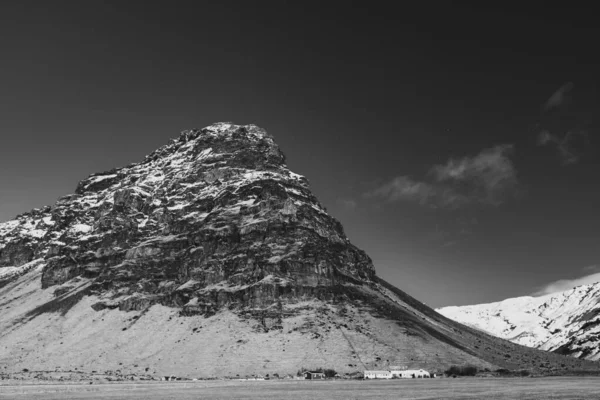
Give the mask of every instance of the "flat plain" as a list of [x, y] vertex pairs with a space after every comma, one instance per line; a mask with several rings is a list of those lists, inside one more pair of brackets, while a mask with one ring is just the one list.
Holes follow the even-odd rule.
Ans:
[[541, 378], [452, 378], [379, 381], [294, 381], [290, 380], [266, 381], [211, 381], [177, 382], [85, 384], [38, 384], [4, 385], [0, 386], [0, 398], [53, 400], [58, 399], [120, 399], [124, 398], [136, 400], [149, 399], [269, 399], [308, 399], [312, 400], [329, 399], [349, 400], [354, 399], [413, 399], [417, 400], [450, 399], [475, 399], [566, 400], [589, 400], [600, 399], [600, 377], [545, 377]]

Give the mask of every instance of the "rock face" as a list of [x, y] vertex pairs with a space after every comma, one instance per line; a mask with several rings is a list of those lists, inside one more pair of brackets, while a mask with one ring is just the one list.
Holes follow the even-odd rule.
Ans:
[[331, 297], [330, 287], [346, 281], [369, 282], [374, 278], [374, 268], [368, 256], [349, 242], [340, 223], [328, 215], [309, 190], [307, 179], [286, 169], [284, 156], [270, 136], [257, 126], [243, 126], [221, 123], [203, 129], [183, 132], [178, 139], [149, 155], [143, 162], [92, 176], [80, 182], [74, 194], [60, 199], [55, 206], [34, 211], [4, 225], [0, 256], [0, 267], [19, 267], [39, 257], [47, 262], [42, 275], [42, 288], [61, 284], [77, 276], [92, 278], [88, 293], [100, 295], [95, 308], [141, 309], [155, 303], [181, 308], [183, 313], [212, 313], [223, 307], [264, 307], [277, 301], [304, 296]]
[[589, 285], [583, 285], [563, 292], [536, 297], [522, 297], [509, 299], [495, 303], [456, 307], [447, 307], [436, 310], [442, 314], [457, 321], [483, 330], [493, 335], [519, 344], [544, 350], [591, 360], [600, 360], [600, 282]]
[[484, 368], [538, 368], [542, 359], [546, 368], [597, 368], [591, 364], [514, 345], [449, 320], [377, 277], [369, 256], [349, 242], [340, 223], [330, 216], [309, 190], [307, 179], [286, 169], [285, 158], [271, 136], [256, 126], [218, 123], [200, 130], [189, 130], [145, 158], [142, 162], [91, 176], [79, 183], [74, 194], [60, 198], [55, 205], [31, 211], [0, 225], [0, 364], [12, 369], [47, 370], [64, 369], [125, 371], [196, 377], [294, 373], [301, 368], [331, 367], [345, 374], [397, 365], [438, 370], [453, 364], [472, 364]]

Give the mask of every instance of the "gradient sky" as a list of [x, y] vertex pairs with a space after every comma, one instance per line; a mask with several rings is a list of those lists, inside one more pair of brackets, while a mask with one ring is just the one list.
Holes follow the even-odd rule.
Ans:
[[600, 35], [592, 10], [480, 8], [427, 6], [420, 10], [366, 6], [362, 8], [330, 7], [308, 2], [220, 2], [216, 4], [165, 2], [160, 5], [111, 2], [13, 2], [0, 5], [0, 222], [73, 192], [78, 181], [91, 174], [138, 161], [184, 129], [200, 128], [218, 121], [258, 124], [272, 134], [287, 156], [289, 168], [308, 177], [313, 191], [332, 215], [341, 220], [350, 239], [370, 255], [380, 276], [431, 306], [473, 304], [551, 290], [600, 275], [600, 231], [598, 222], [600, 163], [597, 132], [600, 63], [595, 39]]

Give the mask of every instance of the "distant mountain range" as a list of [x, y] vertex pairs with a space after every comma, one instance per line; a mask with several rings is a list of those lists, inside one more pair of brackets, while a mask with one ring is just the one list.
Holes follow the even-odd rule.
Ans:
[[492, 370], [498, 368], [540, 370], [598, 369], [598, 364], [523, 347], [451, 321], [378, 277], [370, 258], [348, 240], [340, 222], [331, 217], [310, 190], [307, 179], [287, 169], [285, 157], [271, 136], [255, 125], [217, 123], [205, 128], [186, 131], [139, 162], [90, 176], [79, 183], [74, 193], [60, 198], [54, 205], [32, 210], [0, 225], [0, 372], [37, 371], [75, 371], [133, 375], [211, 377], [295, 374], [299, 369], [330, 368], [341, 374], [357, 374], [366, 369], [387, 369], [391, 364], [440, 372], [452, 365], [471, 365]]
[[494, 303], [464, 306], [456, 306], [440, 308], [436, 310], [447, 317], [459, 322], [476, 328], [498, 337], [523, 345], [587, 360], [600, 360], [600, 282], [589, 285], [582, 285], [566, 291], [537, 297], [517, 297]]

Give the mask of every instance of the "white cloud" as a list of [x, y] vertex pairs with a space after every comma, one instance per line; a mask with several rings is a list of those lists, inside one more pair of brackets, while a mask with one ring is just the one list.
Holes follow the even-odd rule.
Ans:
[[434, 193], [435, 189], [429, 183], [415, 181], [406, 176], [399, 176], [394, 178], [390, 181], [380, 186], [373, 191], [366, 194], [369, 196], [375, 196], [385, 198], [389, 201], [407, 200], [416, 201], [424, 205]]
[[544, 110], [547, 111], [551, 110], [551, 109], [559, 107], [564, 104], [567, 100], [568, 93], [573, 89], [573, 82], [568, 82], [563, 85], [548, 98], [544, 105]]
[[502, 145], [487, 149], [474, 156], [457, 159], [450, 159], [446, 164], [433, 166], [430, 171], [431, 182], [415, 180], [407, 176], [398, 176], [365, 195], [369, 197], [380, 197], [392, 201], [414, 201], [420, 204], [435, 207], [456, 208], [475, 203], [498, 206], [505, 200], [506, 195], [514, 191], [517, 185], [516, 171], [509, 157], [513, 150], [513, 145]]
[[341, 199], [337, 199], [337, 203], [341, 205], [344, 209], [349, 210], [355, 210], [358, 204], [354, 199], [345, 199], [339, 198]]
[[556, 147], [559, 156], [563, 165], [566, 165], [576, 163], [580, 157], [577, 150], [574, 147], [573, 143], [578, 137], [586, 142], [587, 142], [588, 138], [587, 132], [583, 131], [568, 131], [562, 138], [545, 130], [538, 135], [537, 144], [541, 146], [551, 145]]
[[509, 157], [512, 153], [513, 145], [501, 145], [485, 149], [475, 156], [458, 159], [451, 159], [444, 165], [435, 165], [431, 171], [438, 182], [449, 182], [460, 185], [468, 192], [467, 197], [477, 202], [498, 205], [502, 203], [506, 194], [514, 189], [517, 183], [516, 174], [512, 161]]
[[[586, 285], [595, 283], [600, 282], [600, 272], [596, 272], [585, 276], [573, 279], [567, 279], [559, 280], [550, 283], [544, 286], [533, 294], [533, 296], [538, 296], [560, 292], [568, 290], [581, 285]], [[589, 270], [589, 268], [585, 268], [584, 270]]]

